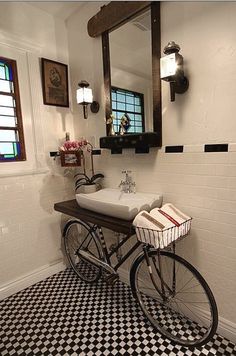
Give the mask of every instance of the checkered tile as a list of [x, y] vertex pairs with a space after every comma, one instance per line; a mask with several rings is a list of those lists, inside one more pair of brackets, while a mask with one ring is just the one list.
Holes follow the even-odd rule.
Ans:
[[155, 332], [143, 315], [133, 298], [129, 287], [120, 282], [113, 286], [107, 285], [104, 281], [100, 281], [96, 284], [87, 284], [76, 277], [70, 268], [51, 277], [4, 300], [0, 304], [0, 356], [20, 355], [57, 356], [89, 356], [136, 355], [189, 356], [193, 355], [226, 356], [236, 355], [236, 346], [232, 343], [218, 335], [215, 336], [213, 341], [204, 346], [190, 350], [183, 347], [171, 344], [171, 342]]

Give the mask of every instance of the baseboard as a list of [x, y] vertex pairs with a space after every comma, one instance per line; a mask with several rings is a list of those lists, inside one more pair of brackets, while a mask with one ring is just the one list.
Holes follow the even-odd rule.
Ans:
[[0, 300], [2, 300], [38, 282], [44, 279], [49, 277], [54, 274], [59, 272], [65, 269], [66, 267], [62, 260], [61, 260], [49, 265], [47, 265], [37, 269], [30, 273], [22, 276], [17, 279], [10, 282], [4, 285], [0, 285]]
[[234, 343], [236, 343], [236, 324], [225, 319], [221, 317], [219, 317], [219, 321], [217, 333], [222, 336], [223, 336], [229, 340]]

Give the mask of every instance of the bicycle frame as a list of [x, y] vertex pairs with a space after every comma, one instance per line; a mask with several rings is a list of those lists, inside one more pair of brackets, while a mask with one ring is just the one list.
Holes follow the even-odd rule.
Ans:
[[[164, 280], [162, 276], [162, 268], [161, 257], [159, 253], [158, 266], [154, 263], [154, 266], [158, 276], [159, 276], [161, 283], [161, 289], [158, 287], [153, 274], [149, 256], [148, 255], [148, 251], [151, 247], [139, 241], [136, 242], [129, 250], [118, 262], [115, 266], [111, 266], [111, 257], [118, 252], [119, 249], [129, 240], [132, 235], [126, 235], [109, 253], [108, 251], [104, 235], [101, 227], [95, 224], [93, 225], [88, 224], [90, 227], [90, 232], [94, 233], [101, 242], [103, 253], [105, 257], [106, 262], [116, 271], [117, 271], [119, 267], [123, 264], [138, 247], [142, 246], [143, 252], [145, 256], [146, 261], [152, 282], [158, 292], [165, 302], [168, 298], [166, 291], [170, 292], [168, 294], [174, 295], [176, 288], [176, 278], [175, 263], [173, 263], [173, 272], [172, 287], [168, 286]], [[175, 244], [174, 242], [172, 248], [175, 253]]]
[[[174, 296], [176, 288], [175, 264], [173, 264], [173, 272], [172, 287], [168, 286], [165, 282], [162, 276], [162, 270], [161, 257], [159, 253], [158, 266], [154, 263], [153, 264], [155, 268], [157, 274], [160, 279], [161, 283], [161, 289], [158, 287], [154, 277], [151, 265], [150, 258], [148, 255], [148, 251], [154, 248], [149, 245], [141, 242], [139, 240], [130, 248], [128, 252], [124, 254], [122, 258], [112, 267], [111, 261], [111, 257], [115, 255], [119, 250], [130, 238], [134, 234], [129, 234], [125, 235], [117, 245], [109, 252], [106, 243], [104, 235], [101, 226], [94, 224], [87, 223], [83, 221], [83, 222], [88, 228], [88, 235], [91, 233], [101, 242], [102, 252], [105, 258], [105, 261], [101, 261], [101, 267], [105, 268], [108, 272], [115, 273], [119, 268], [132, 254], [135, 251], [142, 245], [142, 250], [141, 254], [144, 253], [145, 259], [147, 264], [151, 279], [157, 291], [163, 299], [163, 301], [168, 299], [166, 292], [167, 291]], [[73, 221], [81, 221], [72, 219], [67, 222], [64, 231], [66, 231], [68, 225]], [[172, 251], [175, 252], [175, 243], [172, 243]], [[80, 249], [82, 244], [86, 241], [87, 236], [82, 243], [78, 248], [78, 252]], [[106, 268], [105, 264], [107, 264], [109, 268]], [[89, 241], [86, 242], [89, 244]], [[93, 263], [92, 261], [89, 262]]]
[[[115, 248], [113, 248], [109, 253], [108, 251], [103, 232], [101, 227], [97, 225], [88, 225], [91, 227], [91, 231], [95, 233], [95, 235], [97, 235], [101, 242], [102, 247], [105, 258], [108, 264], [111, 265], [111, 257], [118, 252], [119, 249], [129, 240], [132, 235], [125, 235], [125, 237], [117, 244]], [[115, 271], [119, 270], [118, 269], [130, 256], [142, 243], [139, 241], [137, 241], [122, 258], [118, 262], [115, 266], [112, 266]], [[97, 233], [98, 230], [98, 235]]]
[[[163, 301], [164, 301], [168, 300], [168, 296], [170, 295], [174, 296], [176, 291], [176, 276], [175, 261], [173, 264], [173, 271], [172, 288], [164, 281], [163, 276], [163, 269], [161, 257], [160, 252], [160, 250], [157, 250], [158, 254], [158, 267], [156, 264], [154, 259], [152, 259], [155, 270], [161, 282], [161, 289], [159, 288], [153, 275], [153, 273], [150, 261], [150, 257], [148, 256], [148, 252], [151, 248], [151, 247], [147, 245], [143, 245], [143, 250], [145, 258], [148, 268], [150, 276], [151, 279], [153, 284], [157, 291], [163, 299]], [[175, 252], [175, 245], [174, 243], [173, 249]], [[170, 292], [168, 293], [170, 294], [166, 295], [166, 291]]]
[[[105, 282], [112, 284], [120, 277], [117, 271], [131, 255], [136, 250], [141, 247], [142, 251], [134, 258], [130, 271], [130, 284], [133, 295], [137, 300], [141, 308], [153, 326], [166, 337], [175, 342], [185, 346], [201, 345], [209, 340], [213, 336], [216, 331], [218, 318], [217, 307], [212, 292], [204, 279], [196, 269], [188, 262], [181, 257], [175, 254], [175, 243], [174, 241], [162, 250], [142, 241], [133, 242], [132, 245], [124, 255], [119, 258], [119, 250], [135, 233], [130, 221], [127, 225], [122, 221], [114, 221], [114, 231], [113, 228], [113, 220], [101, 216], [96, 219], [88, 214], [82, 212], [82, 217], [85, 216], [85, 220], [77, 217], [68, 221], [65, 225], [63, 232], [64, 241], [67, 256], [72, 267], [79, 277], [85, 281], [91, 283], [95, 282], [102, 276]], [[178, 300], [181, 290], [183, 278], [176, 277], [179, 271], [189, 278], [188, 283], [194, 279], [195, 283], [193, 287], [198, 287], [201, 293], [206, 297], [204, 301], [198, 299], [194, 300], [186, 298]], [[202, 303], [206, 303], [209, 310], [206, 319], [207, 323], [200, 323], [198, 328], [195, 327], [197, 322], [202, 321], [201, 308], [198, 314], [195, 314], [195, 304], [193, 306], [193, 312], [185, 303]], [[91, 278], [83, 275], [77, 268], [77, 264], [81, 260], [86, 263], [90, 263], [96, 267], [94, 274]], [[107, 246], [106, 241], [102, 228], [106, 228], [124, 235], [115, 242], [112, 246]], [[185, 339], [181, 332], [178, 335], [178, 325], [175, 320], [179, 318], [185, 323], [188, 321], [193, 324], [189, 325], [190, 338]], [[172, 328], [166, 329], [165, 317], [161, 323], [155, 313], [162, 307], [161, 313], [167, 313], [168, 320], [173, 318], [173, 325], [177, 329], [176, 333], [172, 334]], [[76, 232], [81, 233], [78, 243], [73, 248], [73, 240]], [[72, 230], [71, 236], [69, 231], [71, 225], [76, 227], [76, 222], [79, 230]], [[158, 304], [156, 308], [150, 307], [149, 296], [154, 304]], [[112, 257], [116, 254], [117, 262], [113, 262]], [[81, 224], [86, 229], [80, 230]], [[71, 212], [68, 206], [66, 213]], [[204, 333], [201, 327], [204, 325]], [[199, 337], [195, 334], [199, 331]], [[182, 303], [180, 308], [178, 302]], [[64, 213], [64, 208], [60, 208]], [[184, 290], [181, 294], [185, 295]]]

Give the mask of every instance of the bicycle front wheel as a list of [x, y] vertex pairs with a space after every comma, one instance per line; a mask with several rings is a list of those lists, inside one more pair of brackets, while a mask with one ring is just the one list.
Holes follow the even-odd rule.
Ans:
[[94, 265], [90, 263], [79, 254], [79, 251], [82, 250], [87, 252], [95, 257], [100, 260], [101, 260], [103, 256], [101, 244], [99, 239], [94, 231], [89, 224], [87, 224], [84, 222], [76, 220], [72, 220], [67, 223], [64, 229], [63, 235], [64, 247], [67, 258], [71, 266], [77, 275], [83, 280], [89, 283], [92, 283], [98, 280], [101, 276], [102, 272], [101, 267]]
[[[216, 332], [218, 321], [218, 315], [216, 303], [213, 295], [208, 285], [204, 279], [196, 269], [192, 265], [182, 258], [170, 252], [153, 250], [147, 252], [148, 258], [143, 254], [138, 257], [134, 262], [131, 270], [130, 277], [131, 286], [134, 296], [136, 297], [141, 308], [153, 326], [163, 335], [178, 344], [186, 346], [199, 346], [204, 344], [209, 341]], [[149, 260], [149, 267], [146, 260]]]

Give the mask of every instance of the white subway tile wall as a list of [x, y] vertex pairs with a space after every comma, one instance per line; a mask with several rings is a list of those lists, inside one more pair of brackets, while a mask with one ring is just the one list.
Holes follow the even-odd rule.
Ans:
[[[191, 235], [178, 244], [178, 252], [192, 262], [208, 281], [213, 291], [219, 306], [219, 315], [228, 320], [236, 320], [235, 300], [236, 296], [236, 281], [235, 277], [236, 263], [236, 163], [234, 152], [222, 153], [166, 153], [153, 149], [149, 155], [134, 155], [129, 150], [129, 155], [122, 156], [122, 158], [110, 155], [103, 151], [97, 163], [98, 169], [105, 174], [105, 185], [112, 187], [117, 186], [122, 178], [122, 170], [127, 169], [131, 170], [137, 185], [137, 191], [158, 192], [163, 193], [164, 203], [171, 202], [193, 217]], [[110, 165], [114, 168], [109, 169]]]
[[40, 267], [62, 258], [61, 249], [61, 215], [55, 212], [53, 208], [55, 202], [66, 200], [74, 197], [73, 183], [70, 179], [66, 179], [59, 175], [40, 175], [0, 178], [0, 215], [1, 219], [0, 224], [0, 240], [1, 248], [0, 271], [0, 287]]

